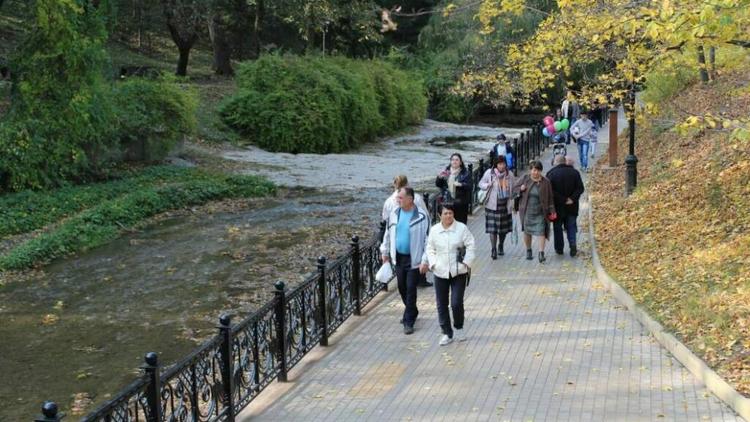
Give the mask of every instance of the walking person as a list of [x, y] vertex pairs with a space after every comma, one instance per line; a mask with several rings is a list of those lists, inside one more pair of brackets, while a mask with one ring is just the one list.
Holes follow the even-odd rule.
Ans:
[[504, 134], [497, 135], [497, 142], [489, 152], [493, 166], [501, 156], [506, 161], [506, 166], [512, 174], [515, 170], [515, 164], [516, 160], [515, 153], [507, 138]]
[[524, 234], [524, 240], [527, 250], [526, 260], [533, 260], [532, 245], [532, 237], [536, 237], [538, 242], [538, 258], [540, 263], [547, 261], [544, 253], [545, 243], [550, 233], [548, 221], [556, 218], [552, 188], [549, 180], [542, 175], [543, 165], [540, 161], [535, 160], [530, 163], [530, 173], [523, 176], [516, 186], [516, 192], [520, 194], [519, 214]]
[[[440, 221], [431, 228], [426, 247], [426, 266], [434, 273], [435, 281], [436, 302], [439, 322], [443, 334], [439, 341], [440, 346], [446, 345], [455, 340], [460, 341], [466, 340], [464, 329], [464, 295], [475, 256], [475, 243], [473, 235], [465, 224], [455, 220], [454, 206], [450, 202], [443, 205]], [[451, 322], [451, 311], [454, 318]], [[448, 307], [450, 303], [450, 313]]]
[[427, 215], [414, 204], [414, 190], [408, 186], [399, 190], [399, 207], [393, 210], [388, 220], [388, 229], [380, 248], [383, 263], [394, 262], [398, 289], [405, 307], [402, 320], [405, 335], [412, 334], [414, 330], [414, 325], [419, 312], [417, 306], [417, 284], [419, 280], [419, 274], [427, 271], [420, 271], [420, 266], [424, 259], [425, 246], [429, 227]]
[[[385, 224], [380, 227], [382, 227], [380, 237], [382, 243], [385, 231], [385, 229], [388, 225], [388, 220], [393, 210], [399, 207], [399, 201], [398, 196], [400, 189], [408, 186], [408, 178], [404, 175], [397, 175], [393, 181], [394, 192], [388, 197], [384, 203], [381, 216]], [[427, 216], [428, 222], [428, 227], [431, 223], [430, 218], [430, 214], [422, 195], [415, 193], [414, 196], [414, 205]], [[418, 287], [432, 287], [433, 283], [427, 281], [426, 274], [419, 274]]]
[[451, 155], [449, 165], [438, 176], [436, 180], [436, 186], [441, 189], [442, 196], [452, 202], [454, 207], [454, 216], [457, 221], [466, 224], [468, 220], [468, 214], [473, 184], [471, 175], [458, 152]]
[[[404, 175], [396, 175], [393, 180], [393, 184], [394, 192], [388, 197], [384, 203], [381, 216], [383, 220], [387, 221], [392, 211], [399, 207], [398, 194], [401, 188], [408, 186], [408, 178]], [[425, 202], [421, 194], [415, 193], [414, 200], [415, 205], [429, 217], [429, 213]]]
[[583, 112], [580, 119], [573, 124], [570, 129], [571, 133], [578, 145], [579, 155], [579, 164], [583, 171], [588, 171], [588, 156], [591, 137], [594, 132], [594, 124], [588, 117], [588, 112]]
[[[570, 91], [566, 92], [566, 96], [561, 105], [560, 112], [561, 110], [561, 118], [557, 120], [568, 119], [571, 126], [580, 118], [580, 106], [576, 101], [574, 95]], [[570, 144], [571, 131], [570, 128], [566, 132], [566, 144]]]
[[555, 166], [547, 173], [546, 177], [550, 181], [553, 193], [555, 209], [557, 213], [557, 219], [553, 221], [554, 243], [554, 249], [558, 255], [563, 255], [564, 249], [563, 228], [566, 234], [571, 258], [577, 255], [577, 219], [579, 212], [579, 200], [584, 191], [584, 187], [580, 173], [568, 163], [565, 157], [559, 156], [555, 158]]
[[499, 157], [493, 168], [488, 169], [484, 174], [478, 185], [480, 189], [487, 191], [487, 198], [485, 204], [485, 213], [486, 219], [485, 228], [485, 232], [489, 234], [491, 243], [491, 257], [494, 261], [498, 255], [504, 255], [504, 242], [507, 234], [512, 231], [512, 212], [513, 210], [511, 198], [514, 186], [514, 180], [508, 169], [504, 157]]

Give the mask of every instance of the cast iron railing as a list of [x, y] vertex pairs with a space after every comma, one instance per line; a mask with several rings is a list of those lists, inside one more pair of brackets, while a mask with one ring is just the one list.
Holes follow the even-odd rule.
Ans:
[[[206, 342], [181, 361], [162, 372], [156, 353], [147, 353], [143, 367], [144, 375], [81, 420], [95, 422], [226, 421], [230, 421], [275, 379], [287, 381], [287, 372], [318, 344], [327, 346], [329, 337], [351, 314], [360, 315], [362, 307], [372, 300], [385, 287], [374, 278], [381, 263], [378, 238], [374, 237], [363, 244], [354, 235], [349, 251], [330, 264], [325, 257], [318, 258], [318, 270], [301, 284], [288, 292], [283, 282], [277, 282], [274, 287], [274, 298], [237, 324], [233, 324], [229, 315], [219, 317], [218, 334]], [[46, 401], [36, 421], [45, 422], [59, 421], [64, 415], [58, 413], [56, 403]]]

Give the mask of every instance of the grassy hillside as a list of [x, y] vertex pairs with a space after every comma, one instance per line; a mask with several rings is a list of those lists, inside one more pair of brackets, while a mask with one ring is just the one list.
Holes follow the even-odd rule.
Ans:
[[[640, 121], [637, 132], [636, 151], [639, 161], [639, 187], [629, 199], [624, 197], [624, 165], [615, 170], [600, 170], [596, 175], [592, 189], [595, 212], [596, 236], [605, 268], [654, 316], [743, 394], [750, 395], [750, 143], [730, 139], [729, 132], [721, 130], [696, 131], [682, 136], [671, 128], [691, 114], [712, 114], [732, 118], [746, 117], [750, 112], [750, 76], [745, 71], [721, 76], [711, 84], [694, 83], [659, 103], [660, 114]], [[622, 136], [619, 146], [621, 164], [627, 149], [627, 136]]]

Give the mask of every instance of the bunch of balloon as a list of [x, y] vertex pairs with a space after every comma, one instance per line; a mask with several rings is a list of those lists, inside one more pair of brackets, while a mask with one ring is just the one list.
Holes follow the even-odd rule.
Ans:
[[570, 121], [566, 118], [556, 122], [552, 116], [546, 116], [543, 120], [544, 126], [542, 132], [544, 136], [549, 137], [553, 136], [555, 133], [564, 131], [568, 129], [570, 125]]

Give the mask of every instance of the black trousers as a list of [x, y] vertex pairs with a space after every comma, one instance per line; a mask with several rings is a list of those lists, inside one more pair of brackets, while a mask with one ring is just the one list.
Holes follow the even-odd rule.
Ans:
[[419, 312], [417, 306], [417, 284], [419, 280], [419, 270], [416, 268], [412, 268], [411, 259], [410, 255], [403, 255], [397, 253], [395, 269], [397, 281], [398, 289], [405, 307], [403, 315], [403, 325], [413, 327]]
[[[464, 321], [464, 296], [466, 285], [467, 275], [463, 274], [446, 279], [436, 276], [434, 284], [436, 295], [437, 308], [439, 323], [443, 333], [453, 338], [453, 326], [457, 329], [463, 329]], [[453, 324], [451, 327], [451, 319], [448, 307], [449, 302], [453, 315]]]

